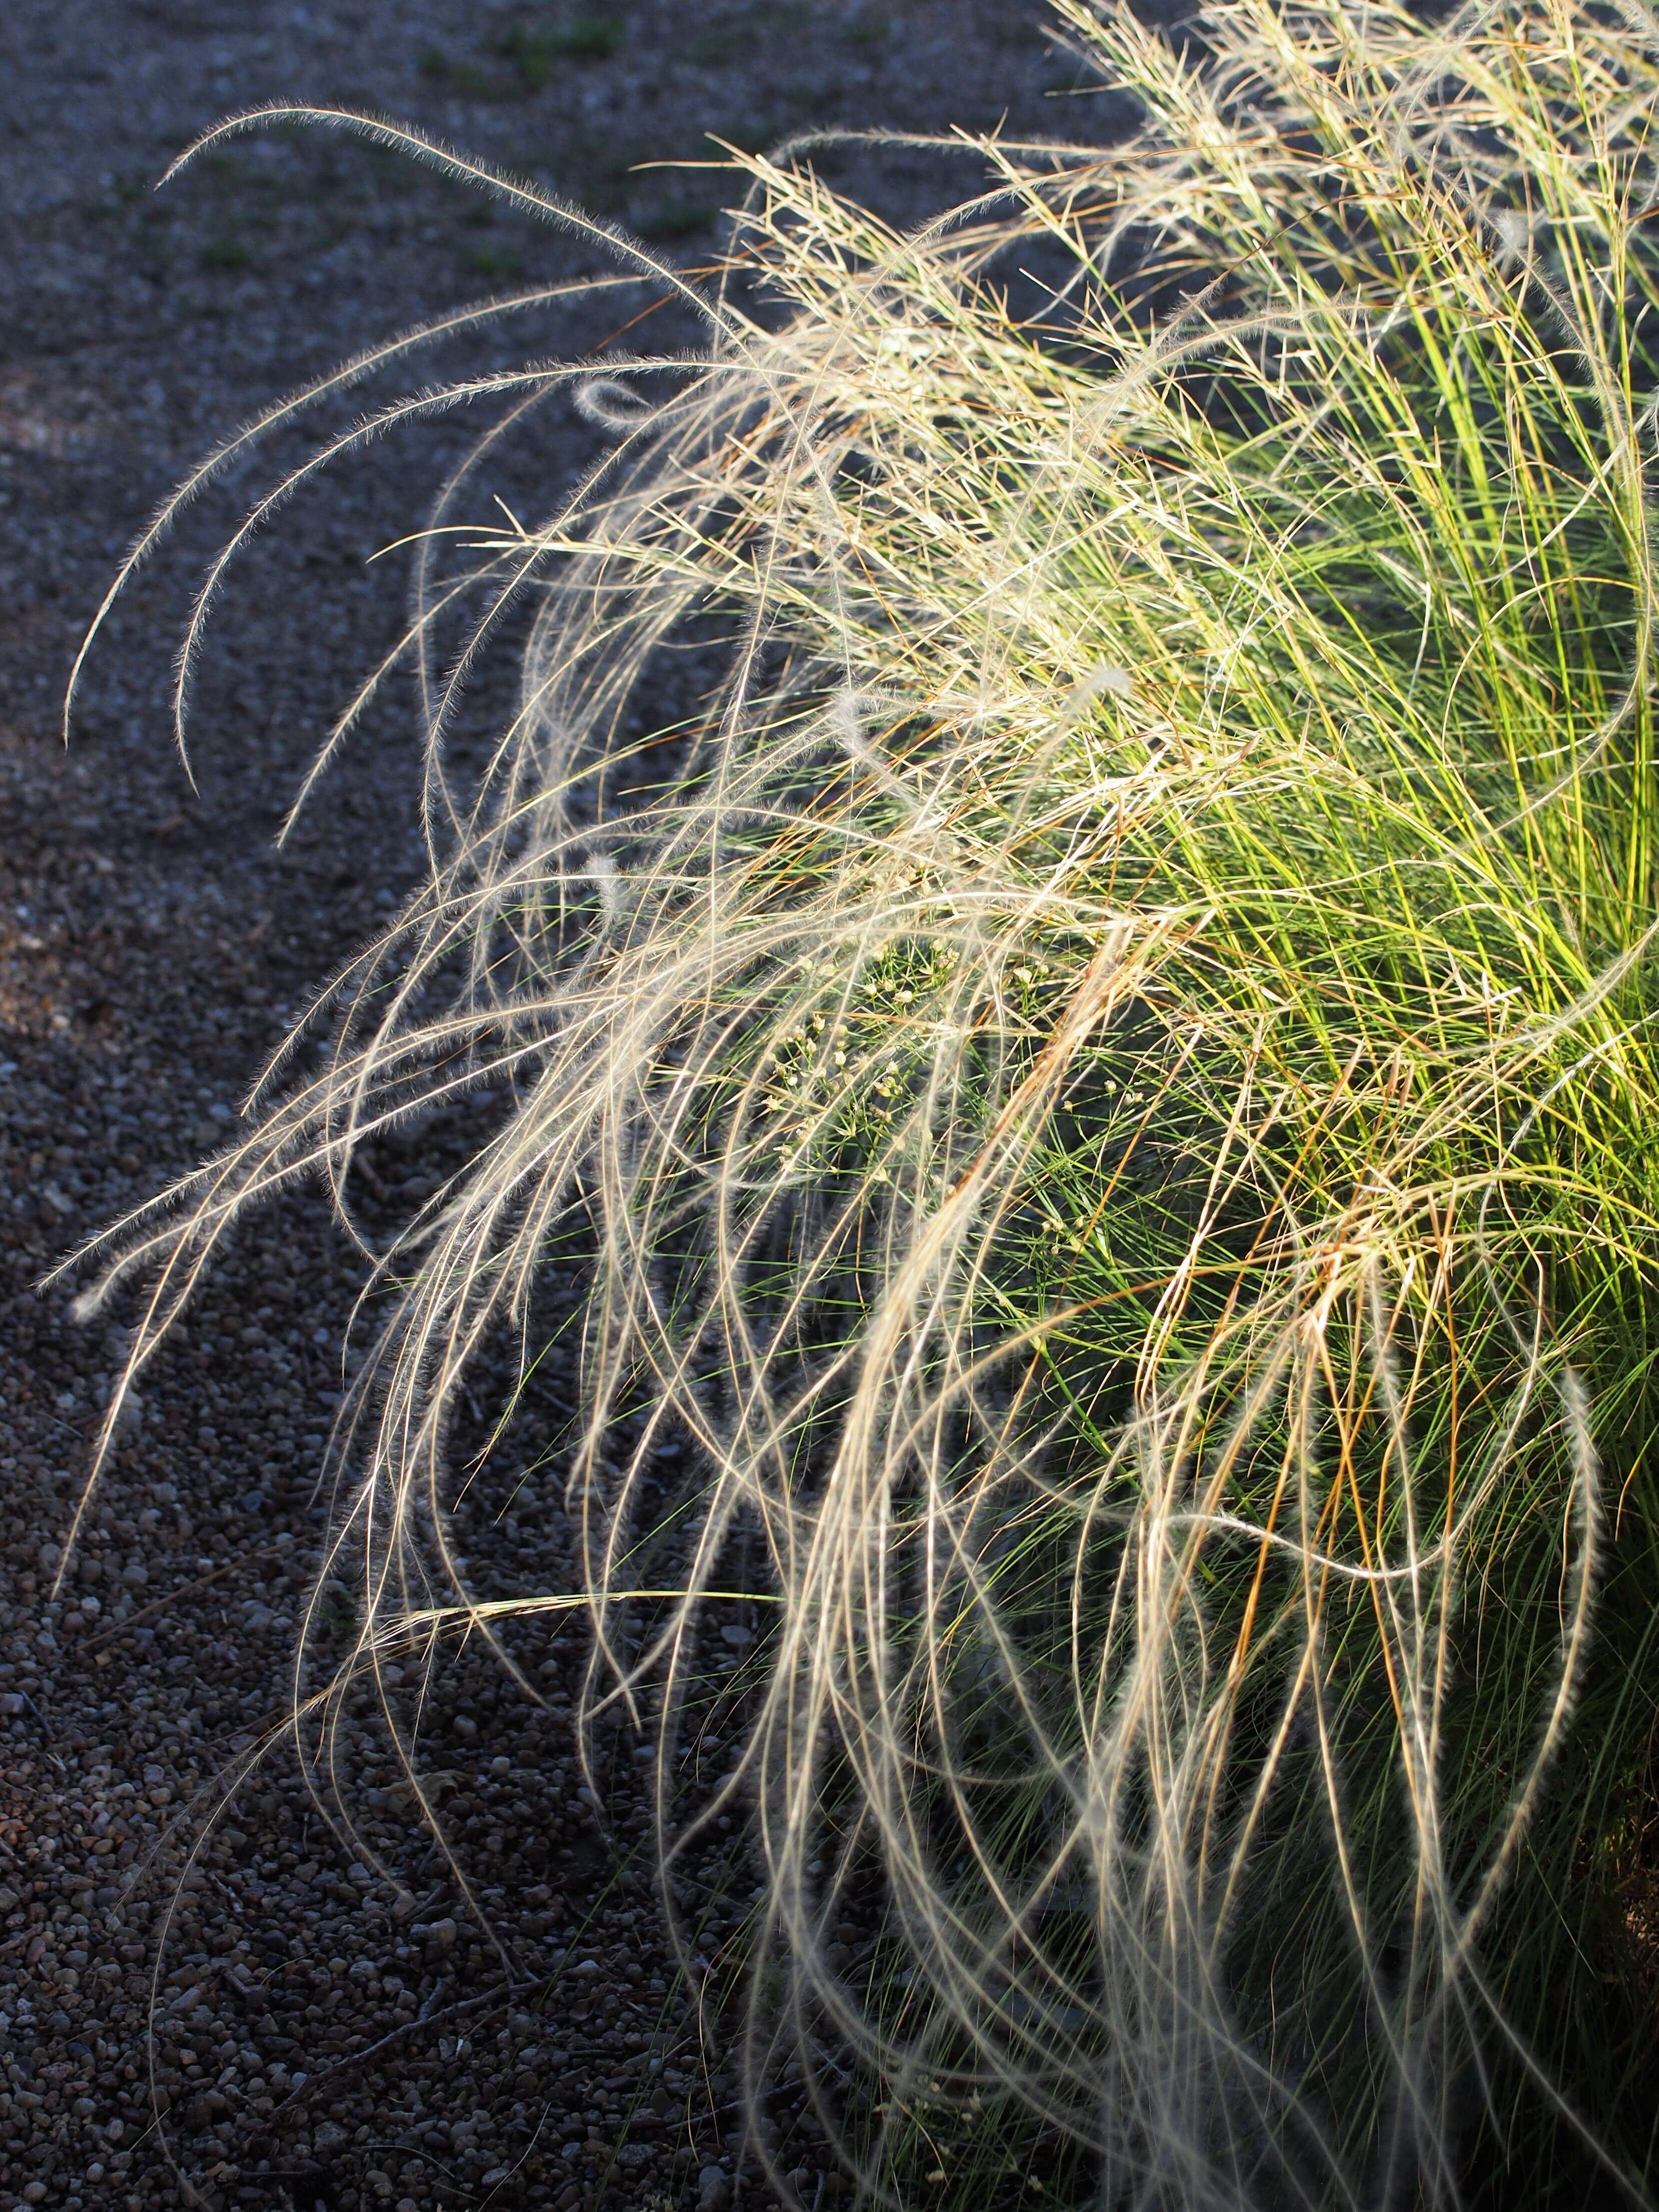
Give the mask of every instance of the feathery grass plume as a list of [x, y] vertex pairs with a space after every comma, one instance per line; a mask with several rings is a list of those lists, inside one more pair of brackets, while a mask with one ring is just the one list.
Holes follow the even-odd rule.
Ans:
[[[495, 1620], [443, 1552], [447, 1408], [480, 1348], [508, 1326], [533, 1362], [548, 1270], [580, 1224], [591, 1257], [571, 1506], [593, 1617], [592, 1706], [661, 1680], [667, 1741], [702, 1686], [725, 1592], [766, 1598], [739, 1775], [765, 1856], [746, 2052], [755, 2085], [793, 2041], [870, 2191], [907, 2200], [936, 2159], [981, 2195], [1024, 2128], [1078, 2148], [1073, 2189], [1108, 2207], [1459, 2203], [1468, 2159], [1584, 2161], [1639, 2185], [1653, 2106], [1642, 1972], [1619, 1919], [1650, 1771], [1656, 1211], [1654, 608], [1656, 25], [1645, 9], [1516, 0], [1428, 24], [1392, 4], [1215, 0], [1182, 55], [1126, 12], [1056, 0], [1077, 52], [1139, 101], [1134, 134], [1102, 149], [980, 142], [989, 185], [948, 221], [904, 236], [828, 189], [802, 156], [753, 157], [704, 357], [607, 362], [584, 401], [615, 447], [578, 500], [544, 522], [476, 530], [470, 571], [421, 551], [409, 635], [428, 753], [429, 881], [314, 1012], [335, 1040], [319, 1075], [271, 1068], [252, 1136], [121, 1227], [94, 1302], [135, 1274], [149, 1284], [131, 1380], [241, 1212], [296, 1176], [343, 1178], [355, 1146], [422, 1103], [493, 1083], [513, 1111], [375, 1261], [381, 1317], [337, 1437], [364, 1626], [352, 1663]], [[442, 745], [467, 673], [529, 598], [518, 708], [476, 790], [458, 787]], [[689, 725], [630, 738], [664, 653], [692, 637], [723, 672]], [[885, 2086], [876, 2121], [833, 2100], [834, 2052]], [[850, 1960], [835, 1936], [848, 1897], [879, 1901], [880, 1935]], [[648, 1484], [671, 1433], [695, 1445], [671, 1512]], [[464, 587], [483, 609], [449, 667], [436, 643]], [[657, 1804], [665, 1853], [685, 1827], [666, 1759]], [[527, 406], [568, 373], [533, 367], [500, 388]], [[624, 1465], [605, 1446], [628, 1407], [648, 1415]]]

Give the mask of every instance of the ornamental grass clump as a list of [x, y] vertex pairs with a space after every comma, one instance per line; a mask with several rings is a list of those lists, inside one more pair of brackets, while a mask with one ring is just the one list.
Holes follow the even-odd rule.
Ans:
[[[1036, 2136], [1077, 2150], [1061, 2192], [1108, 2207], [1458, 2203], [1477, 2168], [1641, 2176], [1652, 2108], [1644, 1954], [1622, 1901], [1644, 1850], [1653, 1726], [1656, 842], [1654, 544], [1656, 22], [1644, 9], [1516, 0], [1431, 24], [1393, 6], [1217, 0], [1182, 52], [1127, 12], [1056, 0], [1076, 49], [1139, 106], [1132, 135], [1104, 149], [977, 143], [989, 184], [948, 220], [903, 236], [824, 185], [804, 148], [746, 158], [726, 275], [708, 292], [618, 239], [625, 264], [697, 305], [708, 349], [667, 362], [542, 366], [389, 405], [360, 429], [497, 391], [519, 412], [573, 386], [613, 447], [580, 495], [544, 520], [474, 528], [467, 567], [441, 561], [473, 479], [448, 486], [419, 557], [410, 633], [428, 755], [428, 880], [314, 1012], [333, 1038], [322, 1073], [268, 1072], [251, 1135], [120, 1229], [100, 1285], [147, 1285], [131, 1381], [243, 1212], [435, 1100], [492, 1085], [512, 1110], [379, 1257], [377, 1324], [337, 1437], [364, 1623], [354, 1667], [499, 1620], [445, 1559], [447, 1413], [483, 1346], [510, 1327], [533, 1363], [549, 1273], [584, 1249], [583, 1420], [568, 1473], [580, 1549], [595, 1636], [594, 1700], [660, 1685], [665, 1745], [702, 1686], [729, 1590], [767, 1601], [736, 1776], [763, 1856], [746, 2052], [756, 2086], [797, 2045], [864, 2182], [895, 2199], [981, 2189]], [[468, 674], [528, 603], [517, 707], [477, 786], [459, 788], [442, 744]], [[689, 639], [720, 672], [694, 714], [663, 734], [650, 706], [663, 656]], [[848, 1894], [879, 1901], [880, 1934], [850, 1960], [835, 1930]], [[484, 175], [406, 131], [330, 117], [467, 175]], [[434, 642], [468, 591], [475, 627], [448, 662]], [[665, 1852], [681, 1830], [666, 1759], [657, 1806]], [[606, 1451], [623, 1411], [645, 1409], [637, 1449]]]

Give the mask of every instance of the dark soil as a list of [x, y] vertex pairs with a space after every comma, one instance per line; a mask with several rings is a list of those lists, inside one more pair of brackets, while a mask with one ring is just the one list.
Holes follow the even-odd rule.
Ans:
[[[14, 0], [5, 13], [0, 130], [0, 2206], [588, 2206], [771, 2202], [744, 2167], [730, 2074], [712, 2012], [754, 1882], [739, 1833], [714, 1834], [679, 1897], [700, 1961], [687, 1985], [667, 1954], [647, 1839], [652, 1746], [629, 1735], [599, 1745], [605, 1802], [584, 1790], [569, 1720], [586, 1653], [579, 1629], [524, 1625], [513, 1647], [535, 1699], [480, 1645], [447, 1662], [418, 1715], [420, 1756], [459, 1871], [421, 1822], [373, 1697], [344, 1706], [323, 1769], [303, 1774], [286, 1722], [301, 1612], [325, 1566], [324, 1446], [350, 1360], [343, 1334], [364, 1266], [319, 1190], [295, 1189], [226, 1255], [157, 1364], [81, 1529], [61, 1596], [50, 1595], [133, 1306], [82, 1327], [45, 1270], [225, 1139], [265, 1054], [418, 869], [415, 749], [397, 699], [366, 724], [283, 854], [273, 834], [319, 735], [400, 620], [399, 562], [368, 556], [420, 522], [427, 495], [482, 423], [441, 422], [340, 466], [287, 508], [248, 553], [216, 616], [195, 694], [191, 783], [168, 726], [169, 661], [198, 574], [246, 503], [363, 402], [351, 394], [203, 500], [121, 605], [98, 650], [68, 750], [58, 712], [74, 648], [124, 547], [167, 487], [252, 409], [392, 330], [480, 293], [599, 268], [590, 245], [514, 219], [414, 165], [322, 131], [241, 139], [153, 195], [166, 161], [219, 115], [279, 94], [403, 115], [627, 220], [690, 264], [714, 251], [721, 179], [631, 166], [704, 151], [708, 130], [754, 146], [819, 122], [1083, 133], [1101, 108], [1044, 98], [1076, 80], [1042, 36], [1041, 0], [629, 1], [577, 12], [440, 0], [349, 6], [327, 0]], [[480, 1595], [571, 1586], [556, 1445], [571, 1383], [556, 1355], [455, 1528]], [[603, 348], [626, 315], [600, 298], [449, 344], [422, 374]], [[481, 1105], [367, 1158], [353, 1183], [368, 1212], [420, 1195], [477, 1138]], [[568, 409], [478, 494], [550, 500], [592, 459], [594, 433]], [[915, 211], [972, 184], [961, 159], [916, 152], [832, 169]], [[833, 2204], [840, 2177], [784, 2080], [765, 2124], [806, 2203]], [[336, 1569], [319, 1598], [324, 1653], [350, 1634], [349, 1574]], [[665, 313], [629, 343], [684, 341]]]

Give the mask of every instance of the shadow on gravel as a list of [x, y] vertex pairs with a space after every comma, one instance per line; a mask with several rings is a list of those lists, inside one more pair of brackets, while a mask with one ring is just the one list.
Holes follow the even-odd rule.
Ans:
[[[17, 0], [0, 89], [0, 191], [15, 216], [0, 246], [0, 583], [9, 617], [0, 678], [0, 2207], [556, 2208], [764, 2205], [741, 2177], [732, 2076], [672, 1972], [640, 1844], [647, 1797], [632, 1740], [600, 1745], [617, 1783], [612, 1804], [584, 1802], [569, 1719], [584, 1656], [574, 1632], [517, 1638], [534, 1704], [477, 1648], [453, 1656], [430, 1686], [386, 1680], [411, 1709], [470, 1901], [419, 1825], [376, 1705], [362, 1697], [343, 1708], [325, 1778], [375, 1862], [342, 1849], [294, 1755], [278, 1741], [226, 1801], [222, 1782], [280, 1730], [294, 1693], [291, 1659], [327, 1516], [316, 1490], [361, 1265], [315, 1192], [290, 1194], [225, 1257], [148, 1379], [52, 1597], [91, 1438], [127, 1343], [120, 1316], [82, 1328], [37, 1280], [66, 1250], [226, 1140], [251, 1078], [323, 978], [398, 896], [418, 857], [417, 795], [399, 699], [370, 718], [284, 854], [271, 839], [319, 734], [400, 620], [398, 564], [368, 557], [408, 529], [473, 430], [452, 425], [332, 477], [253, 550], [217, 616], [198, 685], [192, 789], [166, 724], [170, 659], [188, 593], [246, 488], [210, 496], [115, 614], [67, 753], [56, 716], [73, 649], [124, 546], [169, 484], [247, 411], [380, 335], [489, 288], [580, 273], [581, 252], [373, 150], [281, 134], [238, 147], [158, 197], [149, 188], [178, 148], [227, 112], [280, 94], [394, 111], [623, 216], [691, 262], [711, 250], [719, 182], [631, 167], [717, 131], [756, 145], [808, 124], [1080, 125], [1045, 96], [1074, 82], [1038, 32], [1039, 0], [950, 0], [801, 9], [619, 3], [603, 37], [526, 31], [512, 11], [433, 0], [392, 9], [191, 0]], [[471, 1490], [457, 1534], [483, 1594], [569, 1580], [568, 1534], [543, 1445], [570, 1409], [553, 1361], [532, 1437]], [[731, 1833], [683, 1875], [709, 1997], [732, 1972], [757, 1874]], [[477, 1133], [459, 1125], [375, 1148], [362, 1167], [390, 1194], [431, 1182]], [[842, 2179], [803, 2121], [799, 2084], [781, 2084], [771, 2117], [807, 2203], [834, 2207]], [[553, 425], [519, 495], [545, 501], [588, 465], [592, 434], [571, 415]], [[926, 160], [891, 157], [878, 181], [896, 213], [949, 195]], [[611, 325], [598, 313], [535, 335], [550, 350], [603, 344]], [[446, 374], [501, 365], [490, 339], [449, 351]]]

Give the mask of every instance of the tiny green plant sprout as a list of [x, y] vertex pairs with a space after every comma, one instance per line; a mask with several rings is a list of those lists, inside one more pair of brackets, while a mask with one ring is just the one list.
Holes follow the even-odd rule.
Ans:
[[[141, 1285], [131, 1385], [240, 1214], [428, 1103], [488, 1085], [510, 1108], [378, 1259], [379, 1319], [335, 1441], [346, 1498], [328, 1570], [357, 1593], [347, 1670], [495, 1620], [443, 1552], [447, 1414], [486, 1340], [510, 1328], [532, 1363], [555, 1259], [583, 1249], [582, 1420], [568, 1465], [582, 1585], [524, 1605], [590, 1609], [596, 1698], [659, 1688], [666, 1749], [717, 1657], [727, 1590], [763, 1600], [732, 1779], [760, 1853], [746, 2065], [758, 2088], [793, 2046], [865, 2191], [904, 2204], [1015, 2192], [1036, 2146], [1061, 2197], [1107, 2208], [1457, 2206], [1502, 2173], [1641, 2200], [1655, 2116], [1650, 1955], [1623, 1899], [1650, 1859], [1655, 1703], [1659, 896], [1655, 559], [1659, 27], [1644, 6], [1505, 0], [1431, 21], [1382, 0], [1215, 0], [1180, 51], [1125, 9], [1057, 0], [1058, 29], [1139, 114], [1109, 146], [981, 144], [986, 185], [949, 219], [904, 235], [825, 186], [803, 149], [735, 160], [729, 278], [708, 288], [602, 226], [627, 283], [665, 287], [702, 317], [704, 343], [668, 361], [526, 366], [388, 404], [307, 464], [445, 407], [498, 402], [506, 421], [574, 391], [610, 446], [580, 496], [535, 523], [481, 522], [464, 575], [437, 560], [493, 449], [447, 487], [418, 553], [408, 636], [427, 740], [429, 872], [418, 895], [313, 1010], [331, 1045], [317, 1074], [285, 1055], [256, 1089], [252, 1133], [111, 1234], [92, 1304]], [[460, 789], [442, 744], [461, 684], [526, 602], [517, 706], [481, 779]], [[321, 113], [568, 225], [580, 214], [386, 124]], [[666, 733], [653, 699], [665, 654], [690, 639], [718, 675]], [[477, 611], [467, 653], [441, 660], [432, 640], [465, 591]], [[251, 513], [191, 618], [179, 696], [219, 574], [287, 485]], [[178, 495], [183, 500], [304, 400], [239, 433]], [[421, 331], [351, 363], [313, 397], [408, 357]], [[656, 1765], [664, 1852], [684, 1827], [668, 1758]], [[836, 1941], [848, 1896], [876, 1915], [872, 1942]], [[631, 1455], [605, 1449], [623, 1407], [645, 1413]]]

